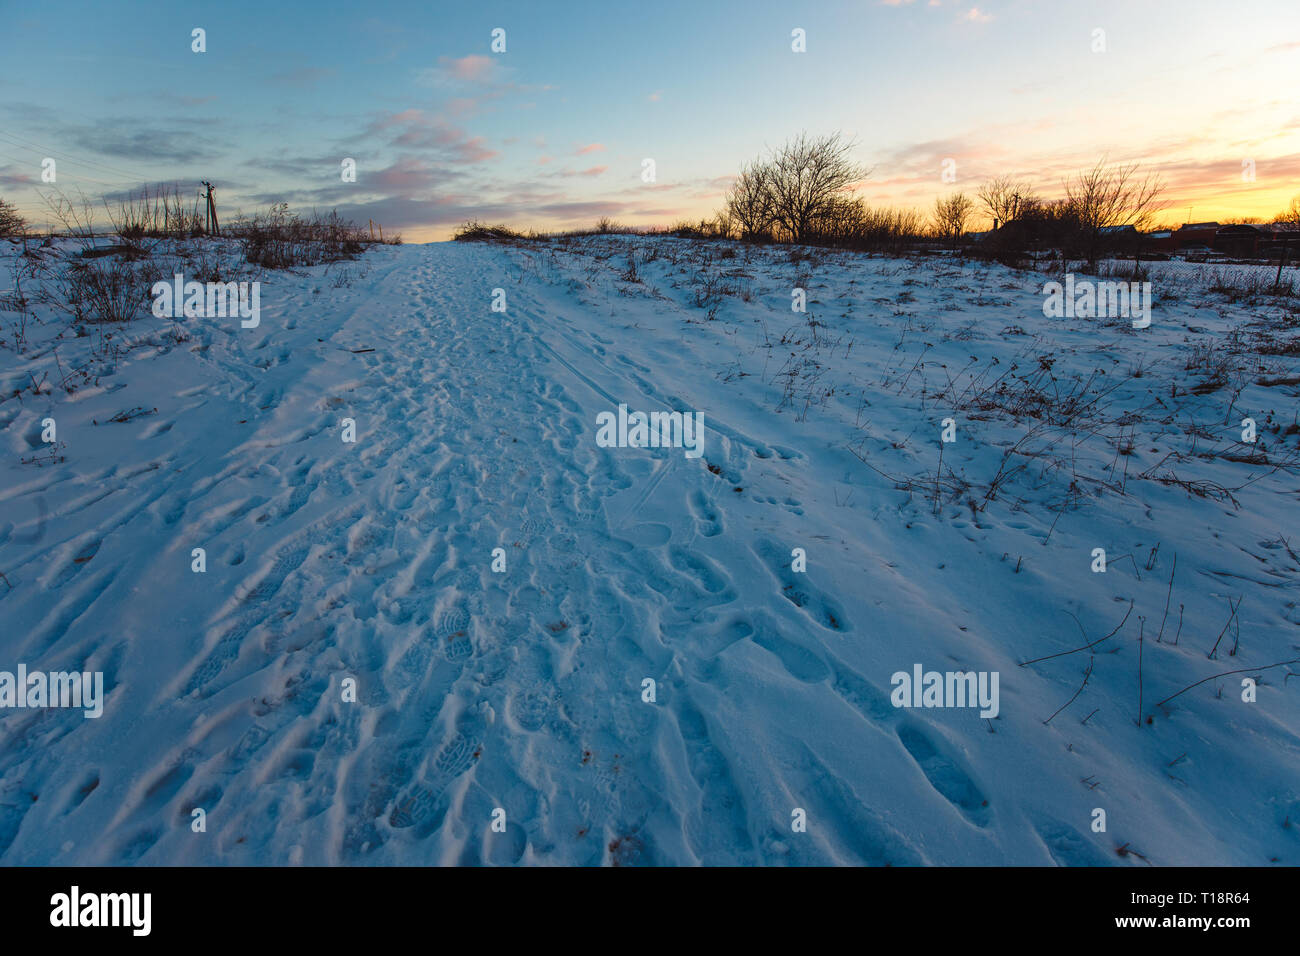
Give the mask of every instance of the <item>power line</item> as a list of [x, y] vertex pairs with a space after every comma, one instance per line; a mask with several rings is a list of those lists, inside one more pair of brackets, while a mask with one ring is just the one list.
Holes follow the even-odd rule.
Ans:
[[44, 208], [36, 204], [22, 203], [14, 202], [6, 200], [15, 208], [21, 211], [48, 213], [48, 208]]
[[[124, 182], [116, 183], [99, 180], [80, 173], [74, 170], [70, 175], [77, 179], [95, 183], [101, 185], [116, 188], [120, 188], [128, 186], [138, 185], [140, 182]], [[30, 161], [20, 159], [0, 153], [0, 157], [21, 165], [30, 165]], [[39, 185], [54, 185], [46, 183], [31, 183], [32, 188]]]
[[[126, 180], [118, 182], [109, 182], [94, 178], [76, 170], [72, 170], [69, 174], [79, 178], [102, 185], [118, 187], [133, 185], [145, 180]], [[3, 154], [9, 161], [25, 166], [29, 166], [34, 165], [31, 160], [21, 159]], [[65, 160], [59, 160], [60, 163], [77, 165], [75, 161]]]
[[65, 157], [66, 161], [76, 164], [100, 169], [117, 175], [121, 175], [137, 181], [143, 181], [148, 179], [134, 172], [130, 172], [113, 166], [95, 161], [78, 159], [71, 154], [61, 150], [56, 150], [6, 132], [0, 134], [0, 140], [4, 140], [15, 146], [45, 151], [48, 154]]

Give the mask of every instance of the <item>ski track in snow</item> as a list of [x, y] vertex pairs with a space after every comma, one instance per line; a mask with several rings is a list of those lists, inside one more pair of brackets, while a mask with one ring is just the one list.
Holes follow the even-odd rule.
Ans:
[[[672, 336], [632, 329], [529, 269], [516, 251], [452, 243], [369, 253], [370, 276], [359, 287], [316, 294], [294, 276], [265, 277], [259, 329], [196, 324], [189, 341], [141, 358], [54, 408], [69, 460], [96, 460], [98, 470], [9, 468], [0, 494], [5, 662], [105, 672], [105, 717], [53, 710], [0, 713], [0, 862], [7, 864], [715, 864], [1129, 864], [1112, 851], [1126, 839], [1160, 862], [1257, 863], [1263, 846], [1296, 852], [1293, 835], [1219, 800], [1239, 791], [1214, 784], [1205, 796], [1148, 789], [1181, 744], [1144, 752], [1040, 723], [1079, 681], [1073, 670], [1057, 681], [1016, 666], [1033, 642], [998, 650], [996, 636], [964, 658], [952, 624], [984, 597], [978, 574], [949, 597], [927, 567], [962, 560], [951, 540], [896, 553], [858, 518], [847, 532], [813, 475], [831, 441], [788, 415], [770, 429], [719, 399], [712, 369], [672, 377]], [[1003, 674], [999, 732], [967, 712], [894, 709], [888, 675], [916, 660], [938, 670], [964, 669], [974, 659]], [[632, 410], [699, 409], [705, 417], [705, 454], [596, 447], [595, 415], [624, 401]], [[1258, 789], [1297, 827], [1295, 706], [1272, 716], [1282, 755]], [[1043, 589], [1022, 593], [1028, 618], [1078, 638]], [[30, 454], [31, 417], [45, 412], [33, 402], [0, 418], [10, 445]], [[131, 422], [91, 425], [89, 409], [146, 404], [159, 412]], [[1146, 761], [1102, 797], [1079, 782], [1091, 771], [1112, 778]], [[1091, 807], [1110, 807], [1112, 834], [1088, 832]], [[789, 570], [794, 546], [809, 548], [809, 574]], [[492, 288], [508, 290], [507, 314], [486, 311]], [[190, 548], [207, 549], [207, 573], [190, 573]], [[356, 420], [357, 444], [339, 440], [342, 418]], [[808, 833], [790, 832], [793, 808], [807, 811]], [[340, 699], [345, 677], [357, 679], [358, 704]], [[488, 829], [495, 807], [507, 810], [506, 833]], [[206, 811], [207, 833], [190, 832], [193, 808]], [[491, 551], [505, 549], [507, 573], [491, 572]], [[645, 677], [657, 681], [657, 702], [640, 699]], [[1115, 715], [1111, 735], [1138, 733]], [[38, 535], [36, 498], [50, 507]]]

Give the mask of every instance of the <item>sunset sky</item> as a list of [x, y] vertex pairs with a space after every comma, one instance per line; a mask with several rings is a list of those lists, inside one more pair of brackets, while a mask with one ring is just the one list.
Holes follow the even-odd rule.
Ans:
[[[842, 132], [856, 141], [855, 158], [873, 171], [860, 190], [869, 203], [928, 208], [939, 193], [974, 189], [992, 174], [1020, 175], [1050, 198], [1070, 174], [1103, 158], [1158, 169], [1168, 184], [1165, 222], [1275, 215], [1300, 193], [1300, 7], [1294, 0], [1057, 2], [1053, 0], [857, 0], [853, 2], [605, 2], [425, 3], [0, 4], [0, 194], [43, 223], [41, 160], [56, 159], [58, 189], [96, 199], [151, 182], [178, 182], [190, 196], [202, 178], [214, 181], [223, 217], [283, 199], [296, 208], [333, 208], [362, 223], [371, 218], [412, 241], [442, 239], [467, 218], [539, 228], [586, 226], [603, 215], [636, 226], [712, 215], [738, 166], [798, 132]], [[340, 162], [356, 159], [357, 183], [341, 182]], [[191, 52], [191, 30], [205, 29], [207, 52]], [[492, 53], [492, 29], [506, 30], [506, 53]], [[806, 31], [806, 53], [790, 49], [795, 28]], [[656, 182], [641, 181], [645, 158], [655, 160]], [[956, 183], [941, 180], [945, 158], [955, 162]]]

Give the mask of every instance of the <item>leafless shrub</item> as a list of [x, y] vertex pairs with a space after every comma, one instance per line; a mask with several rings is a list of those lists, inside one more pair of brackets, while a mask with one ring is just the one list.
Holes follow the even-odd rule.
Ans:
[[667, 234], [680, 238], [703, 239], [724, 239], [733, 237], [734, 224], [730, 213], [724, 210], [712, 219], [701, 219], [697, 221], [681, 220], [664, 229], [648, 229], [645, 234]]
[[181, 196], [179, 187], [173, 184], [145, 187], [119, 200], [116, 211], [105, 202], [114, 231], [125, 240], [137, 240], [147, 237], [191, 238], [203, 233], [203, 216], [199, 210], [199, 201], [197, 195], [188, 209]]
[[470, 241], [504, 243], [511, 244], [527, 241], [530, 237], [503, 224], [492, 226], [474, 220], [463, 223], [453, 234], [453, 241]]
[[1276, 215], [1272, 221], [1275, 223], [1290, 223], [1300, 227], [1300, 195], [1296, 195], [1292, 200], [1288, 208]]
[[1149, 266], [1144, 266], [1139, 262], [1125, 261], [1103, 262], [1099, 264], [1097, 271], [1098, 276], [1112, 278], [1117, 278], [1129, 281], [1149, 281], [1151, 277], [1151, 270]]
[[716, 317], [717, 311], [726, 296], [734, 294], [737, 290], [718, 274], [702, 270], [698, 275], [692, 289], [693, 301], [696, 307], [705, 309], [710, 320]]
[[142, 266], [123, 256], [114, 255], [88, 260], [70, 260], [63, 268], [50, 271], [43, 293], [45, 301], [69, 315], [78, 323], [126, 323], [138, 317], [148, 301], [148, 291], [152, 284], [152, 275]]
[[322, 263], [354, 258], [364, 250], [367, 235], [354, 224], [341, 218], [335, 210], [325, 215], [313, 213], [309, 219], [290, 212], [286, 202], [272, 205], [269, 211], [246, 220], [236, 221], [226, 232], [241, 239], [247, 261], [266, 268], [277, 269], [316, 265]]
[[857, 247], [876, 251], [899, 252], [920, 239], [924, 232], [924, 217], [919, 211], [910, 209], [878, 208], [866, 210], [862, 232], [858, 238]]
[[64, 232], [78, 241], [84, 250], [91, 249], [97, 245], [94, 205], [81, 193], [76, 202], [60, 191], [42, 196], [54, 219], [63, 226]]
[[1279, 281], [1263, 270], [1215, 268], [1207, 272], [1208, 291], [1222, 295], [1232, 302], [1256, 300], [1268, 296], [1290, 297], [1296, 294], [1295, 281], [1292, 275], [1284, 274]]

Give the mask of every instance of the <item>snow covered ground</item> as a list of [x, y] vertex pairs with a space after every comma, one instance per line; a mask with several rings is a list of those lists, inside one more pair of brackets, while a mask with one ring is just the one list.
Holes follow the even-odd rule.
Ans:
[[[229, 318], [139, 319], [105, 343], [94, 326], [79, 338], [44, 305], [15, 349], [20, 312], [0, 304], [0, 670], [103, 671], [103, 716], [56, 708], [0, 710], [0, 864], [1296, 864], [1300, 859], [1300, 686], [1285, 681], [1300, 654], [1299, 328], [1295, 303], [1228, 300], [1158, 279], [1150, 329], [1119, 319], [1045, 319], [1042, 275], [944, 258], [901, 259], [620, 236], [514, 246], [454, 243], [375, 248], [355, 263], [262, 275], [260, 326]], [[702, 414], [704, 452], [598, 445], [597, 416], [619, 408]], [[922, 670], [998, 675], [997, 717], [966, 707], [896, 707], [892, 676]], [[807, 289], [807, 313], [792, 312], [792, 289]], [[0, 259], [0, 282], [19, 262], [12, 247]], [[57, 444], [42, 442], [43, 419], [56, 420]], [[1257, 421], [1257, 442], [1241, 442], [1245, 417]]]

